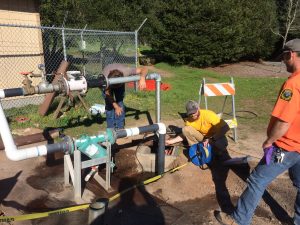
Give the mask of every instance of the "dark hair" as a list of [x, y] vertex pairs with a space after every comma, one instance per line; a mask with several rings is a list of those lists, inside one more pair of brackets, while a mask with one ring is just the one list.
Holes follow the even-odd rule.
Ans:
[[116, 70], [111, 70], [108, 75], [108, 78], [112, 78], [123, 77], [124, 75], [121, 71], [114, 69]]

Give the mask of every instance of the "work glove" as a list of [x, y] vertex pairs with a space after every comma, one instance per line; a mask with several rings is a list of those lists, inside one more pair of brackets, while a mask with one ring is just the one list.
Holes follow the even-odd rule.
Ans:
[[275, 149], [276, 148], [272, 145], [263, 149], [264, 153], [264, 158], [266, 162], [266, 165], [269, 165], [271, 161], [272, 157], [272, 154]]

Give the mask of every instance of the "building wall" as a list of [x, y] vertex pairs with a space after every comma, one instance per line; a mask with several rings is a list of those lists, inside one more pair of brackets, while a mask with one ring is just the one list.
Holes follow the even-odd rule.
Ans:
[[[21, 87], [23, 78], [20, 72], [28, 71], [32, 71], [39, 73], [37, 66], [39, 64], [44, 63], [43, 53], [42, 36], [40, 29], [27, 28], [4, 26], [2, 24], [23, 25], [40, 26], [40, 16], [38, 10], [38, 1], [32, 0], [0, 0], [0, 25], [0, 50], [0, 66], [1, 70], [0, 77], [0, 88], [6, 88]], [[33, 84], [37, 84], [40, 80], [34, 77]]]

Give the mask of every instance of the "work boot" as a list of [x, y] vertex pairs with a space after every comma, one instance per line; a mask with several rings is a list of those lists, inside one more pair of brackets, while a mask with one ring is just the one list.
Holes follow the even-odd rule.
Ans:
[[238, 225], [234, 220], [231, 215], [225, 213], [220, 211], [215, 211], [215, 214], [214, 212], [215, 217], [220, 224], [223, 225]]

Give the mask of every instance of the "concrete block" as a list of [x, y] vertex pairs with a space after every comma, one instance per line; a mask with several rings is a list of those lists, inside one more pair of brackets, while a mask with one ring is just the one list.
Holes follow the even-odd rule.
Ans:
[[[147, 146], [140, 146], [140, 147], [136, 155], [138, 160], [142, 166], [143, 167], [143, 171], [150, 172], [155, 172], [155, 160], [156, 156], [155, 153], [151, 153], [151, 148]], [[175, 167], [176, 165], [175, 159], [176, 160], [178, 156], [174, 155], [165, 155], [165, 171], [169, 170]]]

